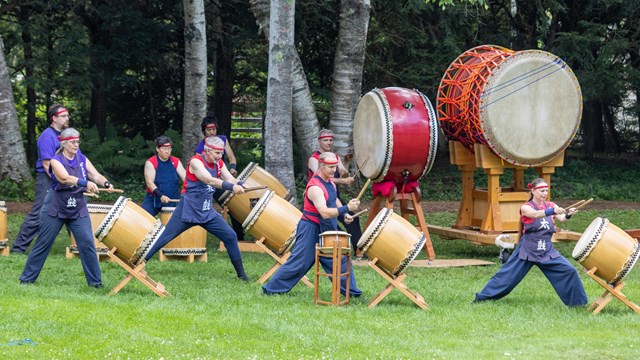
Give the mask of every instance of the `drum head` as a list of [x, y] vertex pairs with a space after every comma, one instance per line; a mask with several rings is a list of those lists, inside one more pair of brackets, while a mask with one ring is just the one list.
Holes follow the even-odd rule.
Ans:
[[390, 117], [389, 107], [382, 91], [378, 89], [374, 89], [363, 96], [358, 105], [354, 119], [353, 132], [354, 153], [358, 167], [363, 175], [373, 180], [381, 180], [386, 174], [386, 169], [388, 170], [391, 161], [393, 146], [393, 126]]
[[571, 69], [560, 59], [554, 55], [543, 51], [532, 50], [519, 52], [501, 62], [488, 79], [483, 89], [479, 107], [481, 127], [488, 145], [496, 154], [509, 163], [524, 166], [536, 166], [549, 161], [561, 153], [572, 141], [577, 131], [582, 113], [582, 96], [579, 84]]
[[275, 192], [268, 190], [261, 197], [256, 204], [252, 209], [245, 220], [242, 225], [245, 231], [249, 231], [249, 230], [257, 220], [264, 209], [271, 199], [275, 194]]
[[580, 262], [586, 258], [596, 245], [603, 235], [607, 228], [608, 220], [600, 217], [596, 217], [583, 233], [572, 252], [572, 256], [575, 260]]

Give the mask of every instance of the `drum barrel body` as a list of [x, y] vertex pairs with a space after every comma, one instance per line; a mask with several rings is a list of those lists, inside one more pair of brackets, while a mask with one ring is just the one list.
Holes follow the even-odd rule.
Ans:
[[[206, 249], [206, 241], [207, 233], [205, 229], [200, 226], [193, 226], [183, 232], [164, 246], [163, 248], [172, 249]], [[174, 212], [175, 207], [162, 207], [160, 214], [160, 222], [166, 226]]]
[[267, 191], [261, 198], [243, 224], [244, 229], [257, 239], [265, 238], [264, 243], [279, 256], [290, 250], [294, 243], [297, 225], [302, 216], [301, 211], [291, 204], [271, 191]]
[[[96, 204], [87, 204], [87, 208], [89, 213], [91, 223], [92, 233], [96, 231], [112, 207], [113, 206], [108, 205]], [[106, 246], [101, 242], [97, 240], [94, 235], [94, 242], [97, 249], [101, 248], [106, 249]], [[70, 233], [71, 247], [77, 247], [76, 239], [72, 232]]]
[[394, 277], [400, 275], [416, 257], [426, 240], [425, 236], [420, 232], [409, 222], [389, 209], [383, 208], [376, 216], [364, 232], [357, 246], [371, 259], [378, 258], [377, 265]]
[[354, 121], [354, 147], [355, 157], [359, 168], [363, 175], [375, 181], [392, 181], [399, 183], [417, 180], [430, 171], [434, 161], [437, 148], [437, 121], [436, 114], [429, 100], [420, 91], [394, 87], [379, 89], [375, 89], [364, 95], [358, 105]]
[[0, 241], [7, 240], [7, 210], [4, 201], [0, 201]]
[[348, 232], [338, 231], [325, 231], [319, 235], [319, 246], [322, 248], [331, 248], [337, 243], [340, 248], [351, 248], [350, 241], [351, 236]]

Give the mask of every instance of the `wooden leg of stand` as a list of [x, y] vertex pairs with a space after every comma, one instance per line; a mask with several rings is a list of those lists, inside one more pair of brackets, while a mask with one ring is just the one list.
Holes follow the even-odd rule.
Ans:
[[421, 206], [420, 202], [418, 201], [416, 193], [412, 191], [412, 200], [419, 226], [426, 238], [424, 246], [425, 251], [428, 258], [432, 262], [435, 258], [435, 254], [429, 233], [428, 229]]
[[621, 292], [625, 285], [625, 282], [619, 282], [612, 287], [596, 275], [597, 267], [593, 267], [592, 269], [585, 269], [587, 274], [605, 289], [604, 293], [592, 304], [589, 306], [588, 310], [592, 312], [592, 315], [596, 315], [615, 297], [632, 310], [640, 315], [640, 307], [627, 299], [625, 295]]
[[[290, 252], [286, 253], [281, 256], [276, 255], [275, 253], [264, 244], [265, 238], [263, 237], [254, 243], [275, 260], [275, 264], [260, 277], [258, 281], [261, 284], [265, 283], [286, 261], [290, 257], [291, 253]], [[310, 281], [306, 275], [300, 281], [308, 287], [313, 288], [313, 285]]]
[[143, 261], [134, 268], [133, 268], [115, 255], [116, 248], [115, 247], [108, 251], [107, 253], [111, 259], [130, 273], [110, 292], [110, 296], [119, 292], [131, 279], [135, 278], [137, 279], [160, 297], [170, 296], [161, 283], [156, 282], [147, 276], [147, 273], [143, 270], [147, 263]]
[[376, 265], [378, 259], [374, 258], [368, 265], [372, 268], [390, 283], [385, 288], [372, 299], [368, 306], [370, 308], [374, 307], [395, 288], [396, 288], [400, 291], [420, 308], [427, 311], [429, 307], [422, 296], [410, 290], [403, 281], [406, 277], [406, 272], [394, 279]]

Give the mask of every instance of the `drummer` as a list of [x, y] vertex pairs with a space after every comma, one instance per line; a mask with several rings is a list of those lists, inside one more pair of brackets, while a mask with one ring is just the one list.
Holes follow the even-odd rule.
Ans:
[[97, 183], [107, 188], [114, 188], [107, 179], [96, 170], [91, 161], [79, 152], [80, 137], [78, 131], [73, 128], [66, 128], [60, 135], [60, 147], [50, 162], [51, 180], [51, 190], [47, 192], [40, 215], [40, 224], [38, 238], [28, 257], [23, 271], [20, 277], [20, 284], [30, 284], [35, 282], [40, 273], [52, 246], [63, 225], [66, 224], [75, 238], [86, 280], [90, 286], [98, 288], [102, 286], [101, 273], [96, 252], [93, 233], [84, 192], [95, 194], [99, 193]]
[[549, 185], [541, 178], [536, 178], [532, 183], [528, 184], [531, 194], [529, 201], [523, 204], [520, 209], [522, 233], [519, 243], [513, 253], [508, 260], [475, 297], [475, 302], [490, 300], [497, 300], [509, 294], [525, 276], [534, 265], [538, 266], [550, 282], [564, 304], [568, 306], [578, 306], [585, 305], [588, 300], [578, 273], [574, 266], [555, 249], [551, 241], [552, 236], [555, 231], [555, 220], [565, 221], [578, 211], [573, 207], [567, 211], [551, 202], [545, 201], [549, 193]]
[[[225, 135], [218, 135], [217, 132], [219, 124], [215, 114], [211, 112], [206, 116], [202, 119], [201, 126], [202, 131], [205, 139], [210, 136], [217, 136], [224, 141], [223, 161], [226, 157], [229, 164], [229, 171], [233, 176], [237, 176], [237, 164], [236, 159], [234, 153], [231, 148], [228, 140]], [[202, 153], [205, 147], [205, 141], [203, 138], [197, 145], [195, 150], [195, 154], [199, 154]]]
[[200, 225], [223, 242], [238, 277], [245, 281], [249, 281], [249, 277], [245, 273], [236, 235], [229, 225], [213, 207], [212, 202], [212, 195], [215, 188], [232, 191], [237, 194], [245, 192], [242, 183], [232, 176], [222, 160], [222, 156], [224, 149], [224, 141], [217, 136], [205, 138], [205, 147], [202, 154], [195, 155], [190, 159], [186, 171], [186, 177], [182, 191], [182, 196], [163, 232], [144, 259], [148, 260], [161, 248], [186, 230], [194, 226]]
[[[308, 174], [310, 180], [319, 168], [319, 158], [322, 153], [328, 152], [332, 152], [334, 136], [333, 132], [327, 129], [323, 129], [319, 131], [317, 139], [318, 141], [319, 149], [312, 154], [308, 161]], [[343, 198], [340, 196], [339, 185], [345, 185], [349, 186], [354, 184], [355, 178], [350, 176], [346, 168], [338, 157], [338, 162], [337, 169], [333, 177], [333, 181], [336, 186], [337, 196], [341, 203], [345, 202]], [[347, 231], [351, 236], [351, 242], [354, 250], [357, 249], [357, 245], [360, 239], [362, 232], [359, 221], [354, 221], [347, 224], [344, 222], [343, 218], [339, 218], [345, 227]], [[353, 212], [349, 212], [350, 216], [354, 214]]]
[[[291, 255], [285, 263], [278, 269], [269, 282], [262, 286], [263, 293], [267, 295], [281, 294], [289, 292], [306, 273], [311, 269], [315, 261], [315, 247], [319, 240], [319, 234], [326, 231], [338, 231], [337, 218], [344, 217], [344, 221], [348, 224], [354, 220], [347, 212], [356, 210], [361, 202], [356, 199], [351, 199], [347, 205], [343, 205], [337, 197], [337, 191], [332, 179], [337, 170], [339, 160], [336, 154], [329, 152], [325, 152], [320, 155], [318, 160], [319, 166], [315, 174], [308, 182], [305, 193], [303, 215], [297, 226], [296, 233], [296, 240]], [[356, 297], [361, 296], [362, 291], [357, 288], [355, 275], [351, 266], [350, 295]], [[332, 259], [323, 257], [319, 259], [326, 273], [332, 272]], [[346, 271], [347, 261], [352, 267], [350, 259], [344, 258], [341, 273]], [[344, 295], [346, 283], [344, 277], [341, 281], [341, 291]]]
[[185, 170], [180, 160], [176, 157], [171, 155], [172, 151], [172, 140], [165, 135], [161, 135], [154, 140], [157, 154], [151, 157], [145, 162], [144, 173], [146, 188], [146, 195], [141, 207], [149, 213], [154, 216], [160, 212], [163, 207], [175, 207], [177, 203], [169, 201], [172, 199], [178, 199], [180, 195], [179, 183], [184, 182], [185, 176]]

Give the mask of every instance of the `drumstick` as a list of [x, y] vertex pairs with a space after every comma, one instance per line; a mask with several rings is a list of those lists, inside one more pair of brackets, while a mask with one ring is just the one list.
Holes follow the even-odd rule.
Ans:
[[564, 208], [569, 209], [580, 205], [585, 202], [585, 200], [581, 200], [569, 206], [568, 206]]
[[254, 191], [257, 190], [268, 189], [268, 186], [264, 185], [266, 186], [260, 186], [244, 188], [244, 192]]
[[365, 184], [356, 198], [358, 200], [360, 200], [360, 198], [364, 193], [364, 192], [367, 188], [371, 180], [372, 179], [367, 179], [366, 183]]
[[352, 214], [352, 218], [354, 218], [358, 217], [368, 211], [368, 209], [364, 209], [364, 210], [358, 212], [353, 215]]
[[582, 208], [587, 205], [593, 201], [593, 198], [592, 198], [588, 199], [588, 200], [577, 207], [574, 209], [578, 210]]
[[178, 202], [181, 200], [179, 199], [169, 199], [169, 202]]
[[[366, 157], [361, 166], [358, 166], [358, 168], [356, 174], [355, 173], [354, 177], [359, 173], [361, 173], [361, 170], [360, 169], [365, 166], [369, 159], [369, 157]], [[357, 166], [357, 163], [356, 164]]]
[[123, 193], [124, 191], [125, 190], [119, 189], [103, 188], [99, 188], [100, 191], [103, 191], [109, 193]]
[[84, 192], [83, 195], [91, 197], [99, 198], [100, 197], [96, 194], [92, 193]]

